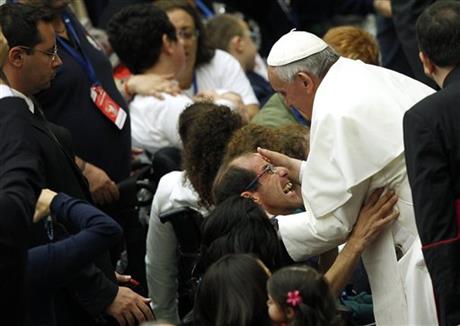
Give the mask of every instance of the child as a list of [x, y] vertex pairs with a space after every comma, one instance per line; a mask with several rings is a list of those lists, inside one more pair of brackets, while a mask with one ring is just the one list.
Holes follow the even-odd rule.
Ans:
[[343, 322], [336, 306], [335, 300], [326, 281], [323, 276], [310, 267], [304, 266], [293, 266], [283, 268], [273, 274], [267, 283], [268, 295], [269, 298], [267, 302], [269, 316], [275, 324], [299, 326], [307, 325], [312, 326], [342, 326]]
[[270, 273], [266, 266], [258, 259], [251, 255], [245, 254], [233, 254], [231, 255], [225, 255], [210, 266], [203, 277], [196, 295], [194, 310], [194, 324], [202, 326], [221, 326], [225, 325], [244, 326], [250, 326], [254, 325], [263, 326], [267, 326], [271, 325], [270, 319], [265, 308], [265, 303], [267, 299], [266, 288], [266, 284]]

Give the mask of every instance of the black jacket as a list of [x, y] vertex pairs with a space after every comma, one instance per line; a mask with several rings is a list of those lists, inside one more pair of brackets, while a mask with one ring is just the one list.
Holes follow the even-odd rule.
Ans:
[[[0, 160], [2, 168], [2, 183], [8, 182], [13, 183], [24, 178], [20, 172], [27, 171], [31, 179], [38, 180], [40, 188], [49, 188], [55, 191], [64, 192], [74, 197], [91, 201], [90, 194], [86, 180], [74, 162], [73, 153], [68, 149], [69, 138], [67, 132], [62, 128], [49, 123], [39, 116], [30, 112], [24, 100], [16, 97], [8, 97], [0, 100], [0, 127], [2, 138], [0, 138]], [[106, 254], [88, 267], [83, 268], [76, 278], [57, 294], [56, 310], [59, 314], [57, 319], [66, 325], [90, 325], [94, 323], [94, 319], [112, 302], [118, 292], [113, 269]], [[34, 246], [51, 241], [47, 238], [43, 222], [32, 225], [32, 235], [29, 246]], [[56, 237], [65, 237], [67, 232], [74, 233], [72, 229], [66, 228], [56, 233]]]
[[459, 126], [460, 116], [460, 68], [456, 68], [447, 77], [441, 90], [419, 102], [404, 115], [404, 136], [407, 171], [412, 191], [416, 222], [423, 247], [422, 248], [426, 263], [432, 279], [438, 309], [438, 315], [441, 325], [460, 325], [460, 206], [458, 201], [460, 197], [460, 130]]

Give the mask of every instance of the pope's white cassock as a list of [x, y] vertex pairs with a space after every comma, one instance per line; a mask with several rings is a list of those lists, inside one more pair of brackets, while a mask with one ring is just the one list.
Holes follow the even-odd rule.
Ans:
[[[280, 231], [287, 250], [294, 260], [299, 261], [322, 252], [344, 242], [351, 231], [365, 199], [377, 188], [386, 187], [394, 190], [399, 198], [397, 205], [400, 212], [400, 218], [363, 252], [363, 259], [369, 278], [373, 296], [375, 318], [378, 325], [437, 325], [436, 313], [431, 282], [423, 257], [415, 222], [410, 188], [407, 177], [404, 157], [402, 119], [405, 112], [420, 100], [433, 92], [429, 87], [396, 72], [341, 57], [330, 69], [317, 90], [314, 101], [310, 137], [311, 141], [309, 159], [301, 164], [302, 195], [307, 212], [278, 218]], [[395, 247], [404, 254], [398, 261]]]

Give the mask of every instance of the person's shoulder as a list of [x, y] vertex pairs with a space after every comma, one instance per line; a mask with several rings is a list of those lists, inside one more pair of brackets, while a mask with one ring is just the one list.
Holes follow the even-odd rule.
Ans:
[[460, 99], [460, 95], [455, 93], [450, 92], [445, 90], [441, 90], [428, 96], [416, 103], [408, 112], [408, 114], [416, 114], [423, 117], [427, 117], [427, 118], [431, 116], [435, 117], [441, 115], [445, 112], [444, 108], [454, 105], [455, 98], [457, 104]]
[[193, 209], [199, 210], [199, 197], [188, 179], [185, 175], [185, 171], [174, 171], [165, 175], [161, 178], [155, 195], [154, 202], [156, 202], [160, 211], [164, 213], [169, 210], [184, 207], [189, 207]]
[[19, 125], [29, 124], [31, 121], [32, 114], [29, 110], [28, 104], [22, 99], [18, 97], [5, 97], [0, 99], [0, 124], [2, 129], [6, 129], [10, 130], [13, 128], [18, 128]]
[[170, 188], [174, 187], [174, 186], [182, 183], [184, 179], [184, 171], [173, 171], [166, 174], [161, 177], [158, 186], [158, 188]]
[[166, 107], [171, 105], [175, 105], [183, 103], [192, 103], [192, 101], [187, 95], [183, 94], [178, 94], [174, 96], [166, 93], [162, 93], [163, 100], [153, 96], [136, 95], [130, 104], [130, 107]]
[[297, 122], [293, 114], [286, 106], [280, 94], [274, 94], [267, 102], [264, 106], [254, 117], [250, 122], [253, 123], [270, 127], [280, 127], [280, 126], [294, 123], [298, 123]]
[[238, 61], [232, 55], [225, 51], [218, 49], [216, 49], [215, 54], [211, 61], [212, 66], [213, 65], [217, 65], [223, 68], [228, 66], [226, 65], [233, 65], [237, 64], [238, 66], [240, 65]]

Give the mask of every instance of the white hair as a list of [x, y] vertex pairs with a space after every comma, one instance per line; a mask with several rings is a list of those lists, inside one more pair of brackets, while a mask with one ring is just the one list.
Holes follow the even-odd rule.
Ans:
[[308, 72], [321, 79], [325, 76], [330, 67], [339, 59], [339, 56], [332, 48], [328, 47], [323, 50], [317, 53], [302, 59], [280, 66], [276, 66], [272, 67], [277, 76], [284, 82], [291, 82], [294, 78], [297, 73], [302, 72]]

